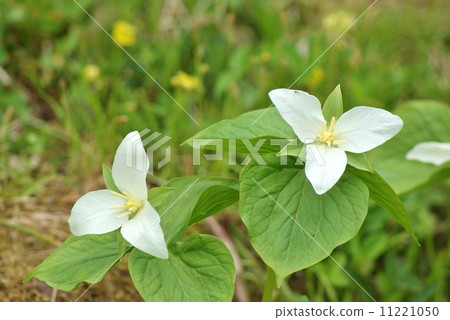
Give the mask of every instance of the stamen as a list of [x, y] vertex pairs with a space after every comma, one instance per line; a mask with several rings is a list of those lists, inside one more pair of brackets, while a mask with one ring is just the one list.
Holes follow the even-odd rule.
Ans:
[[132, 198], [130, 194], [124, 191], [122, 193], [128, 198]]
[[117, 214], [117, 218], [120, 218], [124, 216], [130, 215], [130, 213], [131, 212], [127, 211], [122, 213], [118, 215]]
[[127, 204], [123, 204], [125, 205], [113, 206], [108, 209], [112, 210], [123, 209], [128, 208]]
[[336, 140], [337, 136], [343, 132], [340, 130], [335, 132], [333, 131], [336, 123], [336, 120], [334, 116], [333, 116], [330, 121], [330, 126], [329, 124], [328, 130], [326, 125], [327, 124], [323, 125], [322, 130], [318, 137], [318, 139], [320, 142], [325, 144], [329, 146], [335, 146], [341, 144], [342, 144], [346, 141], [342, 140]]
[[334, 115], [331, 119], [330, 124], [328, 131], [331, 132], [333, 131], [335, 124], [336, 121]]
[[120, 213], [117, 217], [119, 218], [127, 215], [131, 215], [136, 214], [138, 210], [142, 208], [143, 204], [143, 202], [136, 202], [130, 194], [126, 192], [122, 192], [122, 194], [114, 191], [111, 191], [112, 194], [122, 199], [126, 200], [126, 204], [116, 206], [112, 206], [108, 209], [112, 210], [127, 209], [127, 211]]
[[114, 191], [111, 191], [112, 194], [116, 196], [124, 199], [128, 199], [128, 196], [125, 195]]

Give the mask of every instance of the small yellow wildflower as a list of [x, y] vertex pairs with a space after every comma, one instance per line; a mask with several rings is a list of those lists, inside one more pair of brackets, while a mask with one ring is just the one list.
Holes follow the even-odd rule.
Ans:
[[318, 87], [322, 82], [325, 74], [323, 69], [321, 67], [317, 67], [312, 70], [312, 73], [307, 82], [308, 87], [312, 89], [314, 89]]
[[100, 73], [100, 70], [98, 66], [97, 65], [89, 64], [85, 66], [83, 70], [83, 76], [86, 81], [91, 82], [95, 81], [99, 77]]
[[136, 38], [136, 30], [134, 26], [130, 24], [125, 21], [120, 20], [113, 24], [112, 37], [116, 40], [119, 45], [124, 46], [131, 46], [135, 44]]
[[199, 78], [195, 76], [192, 76], [182, 71], [178, 71], [171, 79], [170, 82], [173, 86], [182, 88], [183, 89], [187, 91], [198, 91], [201, 87], [201, 83]]

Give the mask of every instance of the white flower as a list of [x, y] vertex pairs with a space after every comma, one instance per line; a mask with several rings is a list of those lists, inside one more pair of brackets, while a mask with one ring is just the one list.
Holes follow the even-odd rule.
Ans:
[[450, 143], [436, 142], [423, 142], [416, 145], [405, 155], [408, 160], [416, 160], [427, 163], [431, 163], [436, 165], [440, 165], [450, 160]]
[[303, 91], [284, 89], [275, 89], [270, 92], [269, 96], [283, 118], [292, 128], [297, 137], [306, 145], [306, 154], [305, 173], [317, 194], [323, 194], [335, 185], [344, 172], [347, 162], [346, 151], [354, 153], [362, 153], [370, 150], [390, 139], [401, 130], [403, 123], [400, 118], [385, 110], [369, 107], [358, 106], [353, 108], [345, 113], [337, 120], [333, 117], [328, 125], [322, 113], [320, 101], [315, 97]]
[[160, 216], [147, 200], [147, 191], [146, 178], [149, 162], [138, 132], [134, 131], [126, 136], [117, 149], [112, 168], [112, 176], [115, 183], [121, 193], [105, 189], [87, 193], [77, 201], [72, 209], [69, 224], [73, 234], [79, 236], [87, 234], [101, 234], [110, 232], [121, 227], [121, 233], [126, 240], [135, 247], [153, 256], [164, 259], [168, 259], [168, 252], [160, 222]]

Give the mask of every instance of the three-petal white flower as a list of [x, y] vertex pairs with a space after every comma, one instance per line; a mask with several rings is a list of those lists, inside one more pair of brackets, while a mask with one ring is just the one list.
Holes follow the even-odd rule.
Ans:
[[450, 143], [438, 142], [424, 142], [416, 144], [406, 155], [407, 160], [416, 160], [427, 163], [431, 163], [436, 165], [440, 165], [446, 162], [450, 161]]
[[323, 194], [333, 187], [344, 173], [347, 162], [347, 156], [345, 152], [363, 153], [380, 145], [394, 136], [401, 130], [403, 123], [400, 118], [383, 109], [361, 106], [357, 106], [346, 112], [337, 120], [333, 117], [328, 125], [322, 113], [320, 101], [315, 97], [301, 90], [276, 89], [269, 92], [269, 96], [284, 120], [290, 125], [297, 136], [306, 146], [306, 152], [305, 173], [317, 194]]
[[160, 222], [160, 216], [147, 200], [147, 192], [146, 177], [149, 166], [149, 162], [138, 131], [133, 131], [126, 136], [117, 149], [112, 168], [112, 177], [121, 194], [107, 189], [90, 192], [80, 198], [73, 206], [69, 220], [70, 228], [73, 234], [79, 236], [87, 234], [101, 234], [110, 232], [121, 227], [121, 233], [126, 240], [135, 247], [153, 256], [164, 259], [168, 259], [168, 252]]

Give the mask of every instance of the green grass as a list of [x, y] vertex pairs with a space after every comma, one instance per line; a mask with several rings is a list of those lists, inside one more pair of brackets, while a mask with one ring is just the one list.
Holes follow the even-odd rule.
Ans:
[[[72, 1], [32, 1], [0, 0], [0, 65], [3, 71], [0, 81], [0, 204], [21, 196], [41, 197], [46, 193], [49, 180], [61, 179], [76, 190], [84, 190], [83, 184], [99, 178], [102, 163], [111, 163], [116, 147], [127, 132], [147, 128], [172, 137], [173, 161], [157, 173], [162, 180], [193, 173], [236, 176], [237, 168], [226, 168], [220, 164], [209, 164], [200, 168], [191, 166], [191, 150], [177, 145], [203, 128], [221, 119], [233, 117], [250, 110], [267, 107], [271, 104], [267, 94], [271, 89], [290, 86], [329, 46], [351, 22], [370, 5], [370, 1], [243, 1], [176, 1], [173, 8], [163, 1], [79, 1], [110, 33], [116, 20], [124, 20], [134, 25], [137, 31], [135, 45], [125, 48], [198, 122], [198, 126]], [[450, 26], [448, 1], [422, 1], [394, 2], [379, 0], [293, 87], [310, 92], [323, 100], [340, 82], [346, 108], [363, 105], [392, 109], [401, 102], [411, 99], [431, 99], [450, 102], [449, 68]], [[335, 251], [335, 258], [379, 300], [425, 300], [436, 301], [449, 299], [448, 272], [450, 257], [448, 234], [448, 183], [405, 196], [421, 244], [420, 248], [376, 206], [372, 207], [360, 235]], [[312, 301], [366, 300], [367, 296], [329, 259], [294, 276], [275, 295], [277, 299], [299, 300], [304, 294]], [[243, 260], [249, 293], [261, 281], [263, 270], [238, 229], [232, 231]], [[172, 85], [170, 80], [180, 69], [201, 79], [201, 88], [193, 93]], [[89, 82], [83, 76], [83, 68], [89, 64], [97, 65], [101, 73], [95, 81]]]

